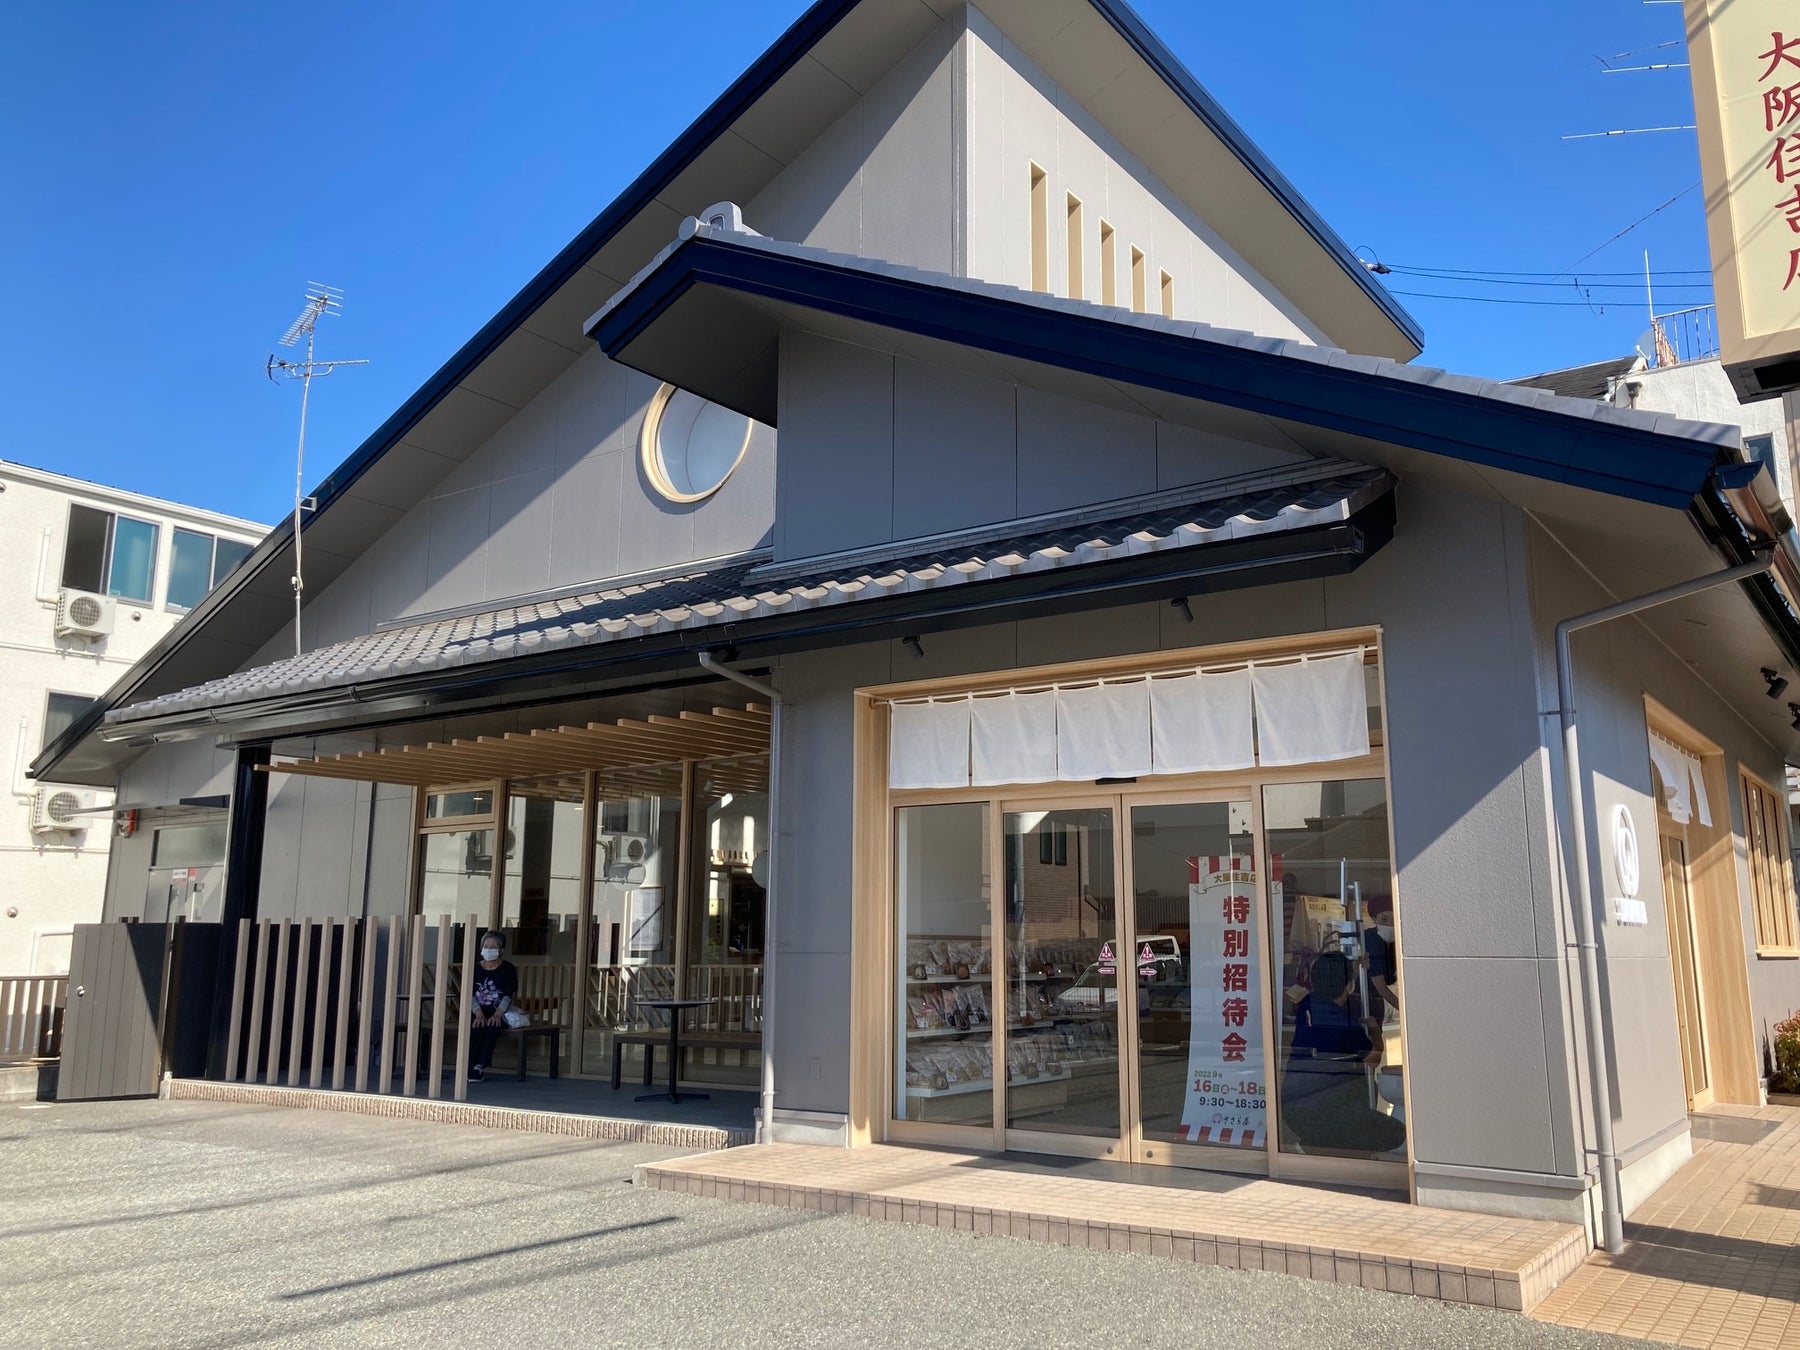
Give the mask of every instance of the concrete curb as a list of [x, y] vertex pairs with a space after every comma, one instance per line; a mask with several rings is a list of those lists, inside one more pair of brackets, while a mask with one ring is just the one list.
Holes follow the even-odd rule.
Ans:
[[460, 1103], [410, 1097], [169, 1078], [163, 1086], [168, 1100], [233, 1102], [455, 1124], [679, 1148], [698, 1152], [720, 1150], [753, 1143], [753, 1131]]
[[0, 1104], [10, 1104], [38, 1101], [51, 1101], [55, 1100], [60, 1062], [52, 1060], [0, 1066]]

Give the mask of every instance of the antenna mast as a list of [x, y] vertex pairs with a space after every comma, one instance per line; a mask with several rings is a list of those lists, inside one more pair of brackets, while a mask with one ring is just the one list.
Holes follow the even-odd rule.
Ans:
[[302, 654], [301, 615], [303, 600], [302, 529], [303, 511], [316, 508], [316, 501], [304, 495], [303, 481], [307, 418], [311, 379], [332, 374], [338, 367], [367, 365], [366, 359], [323, 361], [315, 360], [316, 325], [322, 316], [341, 312], [342, 290], [309, 281], [303, 310], [279, 340], [279, 345], [293, 349], [303, 336], [307, 347], [304, 361], [291, 361], [270, 355], [265, 370], [272, 382], [279, 374], [301, 382], [302, 393], [296, 466], [293, 520], [294, 569], [291, 581], [294, 597], [294, 635], [296, 656]]

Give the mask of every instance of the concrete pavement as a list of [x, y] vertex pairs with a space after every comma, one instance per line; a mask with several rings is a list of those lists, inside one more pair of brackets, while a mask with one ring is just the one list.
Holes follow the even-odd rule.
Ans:
[[1291, 1278], [714, 1201], [629, 1186], [633, 1165], [675, 1156], [667, 1149], [377, 1118], [192, 1101], [0, 1107], [6, 1193], [0, 1208], [0, 1346], [229, 1347], [250, 1345], [551, 1347], [866, 1346], [1214, 1346], [1261, 1350], [1631, 1346], [1642, 1343], [1544, 1325], [1515, 1316]]

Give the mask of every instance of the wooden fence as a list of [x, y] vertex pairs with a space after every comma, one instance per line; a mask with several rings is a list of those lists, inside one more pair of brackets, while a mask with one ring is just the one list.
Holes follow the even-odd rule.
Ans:
[[67, 976], [0, 976], [0, 1062], [59, 1058], [66, 1005]]
[[[482, 926], [473, 914], [466, 920], [412, 918], [241, 922], [234, 972], [224, 1077], [236, 1081], [408, 1095], [442, 1096], [444, 1070], [451, 1069], [452, 1096], [466, 1100], [471, 1023], [462, 1010], [470, 1006]], [[677, 985], [672, 964], [591, 967], [581, 1001], [582, 1033], [603, 1036], [615, 1028], [642, 1024], [637, 1000], [670, 996]], [[691, 1021], [697, 1029], [761, 1031], [761, 966], [689, 967], [684, 996], [715, 999]], [[574, 965], [519, 964], [518, 1005], [538, 1023], [562, 1026], [571, 1065], [579, 1065], [575, 1044], [579, 979]]]

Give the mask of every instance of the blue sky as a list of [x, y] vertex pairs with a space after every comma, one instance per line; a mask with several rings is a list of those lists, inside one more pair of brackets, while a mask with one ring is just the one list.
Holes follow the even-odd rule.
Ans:
[[[10, 287], [0, 339], [0, 456], [268, 521], [291, 499], [298, 389], [266, 382], [262, 366], [313, 278], [344, 288], [349, 306], [325, 327], [321, 354], [372, 360], [317, 387], [309, 441], [309, 483], [355, 448], [802, 11], [801, 0], [609, 0], [605, 3], [359, 5], [318, 0], [302, 8], [233, 3], [37, 5], [12, 9], [0, 72], [0, 153], [8, 187], [0, 234]], [[1352, 246], [1393, 266], [1463, 273], [1536, 273], [1529, 285], [1394, 272], [1390, 288], [1509, 302], [1404, 297], [1427, 333], [1426, 363], [1503, 378], [1628, 352], [1648, 323], [1640, 271], [1649, 249], [1661, 312], [1709, 301], [1703, 220], [1697, 188], [1614, 243], [1612, 237], [1699, 180], [1692, 132], [1562, 142], [1564, 134], [1691, 122], [1687, 71], [1603, 74], [1598, 58], [1640, 49], [1617, 66], [1683, 61], [1679, 5], [1623, 0], [1516, 0], [1505, 7], [1448, 5], [1439, 0], [1304, 0], [1248, 7], [1201, 0], [1135, 0], [1138, 10]]]

